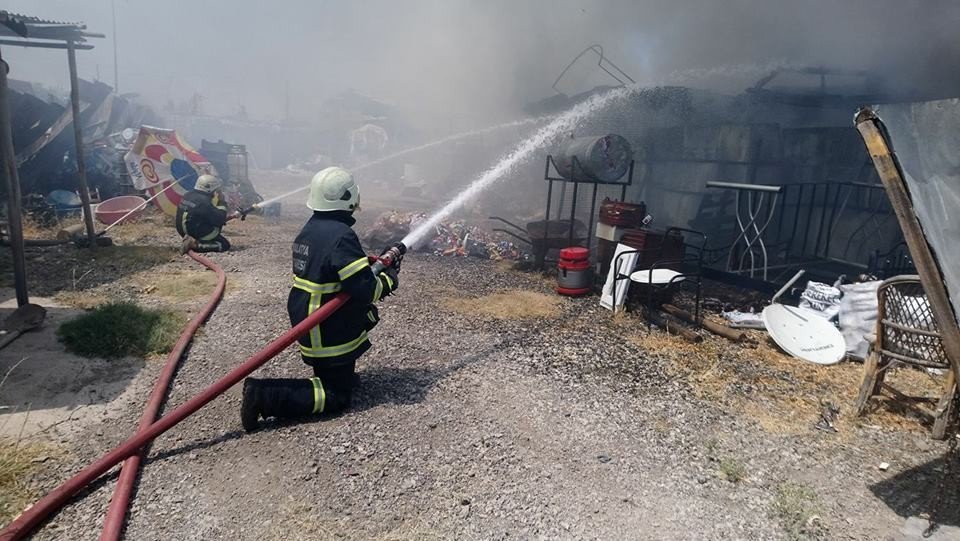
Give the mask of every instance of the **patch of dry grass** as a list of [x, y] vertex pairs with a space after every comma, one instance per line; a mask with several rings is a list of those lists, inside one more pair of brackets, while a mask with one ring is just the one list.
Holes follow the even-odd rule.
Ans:
[[18, 442], [19, 444], [4, 437], [0, 442], [0, 524], [7, 524], [21, 512], [29, 504], [33, 502], [37, 495], [36, 491], [32, 488], [29, 482], [31, 475], [37, 471], [45, 461], [56, 458], [56, 450], [47, 444]]
[[[836, 424], [842, 438], [855, 425], [864, 423], [902, 430], [929, 431], [929, 421], [921, 414], [898, 403], [879, 397], [873, 398], [871, 412], [861, 419], [852, 414], [862, 378], [862, 364], [847, 362], [832, 366], [823, 366], [802, 361], [785, 354], [767, 340], [766, 334], [760, 331], [750, 332], [757, 344], [746, 346], [738, 345], [719, 337], [707, 335], [701, 344], [693, 344], [679, 337], [655, 330], [645, 334], [634, 334], [629, 340], [643, 350], [665, 359], [669, 374], [688, 381], [697, 397], [722, 404], [727, 410], [741, 412], [769, 432], [785, 434], [808, 433], [818, 421], [826, 403], [838, 405], [842, 409]], [[887, 381], [910, 396], [939, 396], [940, 383], [921, 371], [903, 367], [887, 375]]]
[[46, 226], [28, 215], [24, 215], [21, 222], [24, 239], [37, 240], [51, 240], [57, 238], [57, 233], [60, 229], [59, 225]]
[[490, 318], [508, 320], [539, 318], [548, 318], [558, 315], [562, 300], [558, 297], [530, 291], [520, 290], [511, 290], [485, 296], [473, 298], [444, 298], [442, 304], [447, 309], [468, 315], [477, 315]]
[[156, 210], [152, 210], [135, 219], [128, 219], [109, 230], [108, 235], [125, 244], [154, 240], [158, 238], [169, 237], [172, 243], [177, 237], [175, 230], [173, 217]]
[[[167, 215], [155, 209], [151, 203], [140, 216], [130, 218], [111, 228], [107, 235], [126, 244], [135, 243], [167, 236], [175, 238], [173, 217]], [[47, 225], [41, 223], [30, 216], [26, 215], [22, 218], [23, 238], [37, 240], [48, 240], [57, 239], [57, 235], [60, 230], [71, 226], [84, 224], [83, 216], [77, 215], [62, 218], [58, 221]], [[94, 219], [96, 231], [101, 231], [108, 226]]]
[[85, 290], [68, 290], [59, 292], [52, 298], [59, 304], [83, 310], [89, 310], [106, 303], [112, 299], [103, 294]]
[[216, 274], [208, 271], [174, 271], [159, 276], [155, 273], [147, 273], [137, 278], [137, 282], [142, 284], [142, 291], [146, 294], [160, 297], [171, 302], [178, 303], [207, 298], [215, 287], [217, 280]]

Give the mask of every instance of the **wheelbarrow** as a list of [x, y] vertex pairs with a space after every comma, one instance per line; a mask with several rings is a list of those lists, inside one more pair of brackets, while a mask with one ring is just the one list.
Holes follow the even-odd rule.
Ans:
[[547, 252], [573, 246], [584, 245], [586, 241], [587, 229], [584, 223], [579, 220], [542, 220], [530, 222], [523, 228], [501, 217], [491, 216], [490, 220], [496, 220], [505, 224], [512, 229], [496, 228], [492, 231], [504, 233], [531, 247], [534, 258], [535, 268], [543, 269]]

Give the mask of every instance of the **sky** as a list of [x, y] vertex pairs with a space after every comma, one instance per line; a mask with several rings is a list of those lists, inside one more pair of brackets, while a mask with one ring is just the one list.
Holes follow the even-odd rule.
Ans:
[[[116, 38], [120, 91], [138, 93], [157, 107], [201, 94], [205, 113], [230, 116], [243, 106], [254, 119], [283, 119], [288, 104], [293, 117], [317, 115], [323, 99], [348, 89], [379, 98], [429, 122], [442, 122], [445, 118], [504, 119], [517, 115], [525, 103], [552, 95], [554, 78], [581, 50], [594, 43], [602, 44], [607, 56], [638, 81], [649, 83], [668, 81], [700, 86], [724, 86], [718, 75], [735, 74], [732, 90], [760, 77], [770, 66], [784, 64], [864, 68], [884, 72], [891, 86], [908, 91], [960, 88], [960, 2], [943, 0], [277, 0], [5, 0], [1, 9], [52, 19], [85, 22], [91, 31], [107, 34], [107, 39], [91, 39], [96, 49], [78, 52], [79, 76], [113, 84], [113, 45]], [[66, 55], [59, 51], [3, 47], [3, 56], [11, 63], [11, 77], [67, 88]], [[560, 89], [571, 94], [611, 81], [599, 75], [586, 56], [561, 83]], [[111, 3], [115, 4], [117, 31], [112, 30]]]

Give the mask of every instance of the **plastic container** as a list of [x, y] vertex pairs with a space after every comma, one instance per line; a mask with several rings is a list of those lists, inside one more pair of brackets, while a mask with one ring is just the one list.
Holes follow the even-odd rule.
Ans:
[[557, 291], [561, 295], [575, 296], [584, 295], [592, 292], [592, 274], [589, 259], [590, 254], [588, 248], [576, 247], [569, 247], [560, 250], [560, 258], [558, 264]]
[[144, 203], [144, 199], [138, 196], [119, 196], [107, 200], [97, 205], [94, 210], [94, 214], [99, 222], [108, 225], [112, 225], [118, 221], [131, 211], [139, 206], [139, 209], [126, 218], [128, 220], [138, 217], [143, 211], [145, 207]]

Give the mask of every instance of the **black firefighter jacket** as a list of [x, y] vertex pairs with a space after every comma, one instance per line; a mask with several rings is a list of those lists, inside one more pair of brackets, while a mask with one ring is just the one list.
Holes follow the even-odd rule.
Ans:
[[177, 209], [176, 218], [176, 226], [178, 233], [182, 236], [188, 235], [198, 240], [211, 240], [220, 235], [221, 231], [227, 220], [227, 208], [223, 206], [217, 206], [213, 200], [214, 194], [193, 190], [184, 195]]
[[288, 312], [292, 326], [296, 325], [342, 291], [352, 295], [347, 303], [298, 341], [305, 362], [312, 365], [334, 366], [356, 361], [370, 346], [366, 333], [378, 323], [377, 310], [373, 304], [392, 292], [397, 285], [386, 274], [374, 275], [356, 234], [351, 227], [355, 222], [349, 212], [343, 211], [315, 212], [305, 225], [293, 243], [293, 264], [294, 282], [288, 297]]

